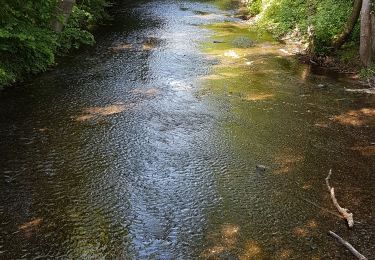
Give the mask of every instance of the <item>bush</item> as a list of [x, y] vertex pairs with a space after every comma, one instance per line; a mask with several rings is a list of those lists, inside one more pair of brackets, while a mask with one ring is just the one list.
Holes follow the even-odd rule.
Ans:
[[92, 14], [84, 10], [77, 6], [74, 6], [71, 15], [67, 24], [62, 32], [59, 36], [58, 43], [58, 49], [59, 53], [64, 53], [68, 52], [71, 48], [78, 49], [82, 45], [92, 45], [94, 42], [94, 38], [92, 34], [88, 30], [89, 26], [92, 24], [94, 19]]
[[[341, 32], [351, 12], [353, 4], [353, 0], [312, 0], [308, 1], [304, 0], [297, 0], [293, 1], [289, 0], [268, 0], [268, 7], [263, 12], [259, 25], [268, 29], [277, 37], [281, 37], [295, 30], [299, 32], [301, 36], [306, 38], [308, 26], [313, 25], [315, 30], [314, 40], [316, 53], [322, 55], [326, 54], [331, 50], [330, 46], [333, 38]], [[359, 27], [357, 27], [350, 39], [359, 39]], [[251, 9], [253, 4], [259, 5], [253, 1], [249, 4]]]
[[249, 3], [249, 12], [251, 16], [255, 16], [259, 14], [260, 12], [261, 14], [262, 8], [262, 0], [251, 0]]
[[316, 8], [316, 12], [313, 17], [313, 21], [312, 22], [315, 28], [315, 49], [318, 54], [326, 54], [331, 50], [330, 46], [333, 38], [341, 32], [347, 20], [350, 15], [352, 7], [351, 1], [347, 1], [341, 0], [342, 1], [332, 0], [325, 0], [323, 1], [319, 1]]
[[307, 31], [307, 20], [309, 7], [306, 0], [301, 0], [292, 1], [288, 0], [284, 0], [278, 1], [275, 0], [270, 2], [268, 8], [263, 12], [265, 12], [260, 22], [261, 25], [270, 30], [278, 37], [280, 37], [297, 28], [298, 30], [303, 31]]
[[48, 21], [52, 18], [52, 14], [56, 5], [56, 1], [52, 0], [25, 2], [16, 0], [14, 1], [7, 1], [3, 4], [0, 23], [0, 53], [1, 57], [0, 66], [0, 84], [4, 85], [22, 77], [25, 74], [30, 74], [45, 70], [47, 66], [54, 62], [54, 55], [56, 43], [56, 35], [50, 30]]
[[74, 6], [68, 23], [60, 34], [55, 33], [51, 28], [51, 23], [56, 15], [58, 0], [0, 0], [1, 5], [0, 16], [0, 87], [21, 79], [28, 75], [37, 73], [46, 70], [50, 65], [54, 64], [56, 55], [67, 53], [71, 48], [78, 48], [82, 45], [93, 44], [94, 38], [90, 31], [93, 26], [109, 16], [104, 12], [107, 5], [106, 0], [90, 0], [80, 1]]

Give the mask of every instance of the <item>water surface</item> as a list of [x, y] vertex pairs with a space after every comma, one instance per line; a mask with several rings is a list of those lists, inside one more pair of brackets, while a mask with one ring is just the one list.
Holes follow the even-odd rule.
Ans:
[[[345, 91], [359, 86], [344, 77], [299, 63], [293, 56], [293, 47], [279, 44], [266, 35], [249, 30], [247, 25], [236, 18], [229, 1], [194, 2], [182, 1], [139, 1], [120, 4], [114, 7], [114, 20], [111, 25], [100, 29], [96, 47], [83, 51], [63, 61], [54, 69], [3, 93], [0, 104], [0, 259], [62, 258], [79, 259], [116, 258], [127, 259], [298, 259], [305, 257], [317, 259], [351, 259], [351, 255], [326, 234], [332, 229], [349, 241], [361, 252], [371, 258], [375, 249], [374, 195], [375, 113], [374, 96]], [[331, 183], [335, 188], [339, 202], [354, 212], [355, 228], [349, 231], [331, 203], [324, 180], [330, 169], [334, 170]], [[266, 166], [266, 171], [255, 168], [260, 164]]]

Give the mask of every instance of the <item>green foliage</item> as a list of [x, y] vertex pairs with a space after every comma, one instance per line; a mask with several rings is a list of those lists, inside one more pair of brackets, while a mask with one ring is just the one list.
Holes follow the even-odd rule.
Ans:
[[278, 37], [280, 37], [295, 29], [302, 31], [307, 30], [307, 20], [309, 8], [307, 1], [303, 0], [289, 1], [291, 0], [275, 0], [268, 4], [270, 5], [268, 7], [265, 11], [264, 15], [260, 23], [264, 26], [270, 30]]
[[251, 16], [255, 16], [259, 14], [260, 12], [261, 14], [262, 8], [262, 0], [251, 0], [249, 3], [249, 12]]
[[5, 70], [4, 67], [6, 67], [2, 64], [0, 64], [0, 86], [7, 84], [8, 82], [12, 82], [15, 81], [15, 75], [10, 72]]
[[360, 73], [360, 77], [363, 79], [367, 79], [374, 78], [375, 76], [375, 66], [370, 66], [372, 67], [366, 68], [361, 69]]
[[68, 52], [71, 48], [78, 49], [82, 45], [91, 45], [95, 42], [92, 34], [88, 30], [89, 26], [93, 23], [94, 18], [92, 14], [84, 10], [77, 6], [74, 6], [71, 15], [67, 24], [62, 32], [59, 36], [59, 42], [58, 49], [59, 53], [64, 53]]
[[77, 2], [77, 6], [78, 6], [84, 11], [89, 14], [91, 15], [90, 20], [88, 20], [88, 27], [94, 26], [104, 20], [108, 20], [110, 18], [105, 8], [110, 6], [108, 0], [78, 0]]
[[0, 87], [21, 79], [30, 74], [34, 74], [46, 70], [50, 65], [54, 64], [56, 55], [67, 53], [71, 48], [78, 48], [82, 45], [90, 45], [94, 43], [94, 38], [90, 31], [93, 26], [108, 17], [104, 10], [107, 5], [106, 0], [78, 0], [73, 9], [67, 24], [59, 35], [53, 31], [51, 25], [54, 18], [56, 17], [58, 8], [58, 0], [0, 0], [1, 9], [0, 12]]
[[47, 66], [54, 62], [54, 54], [56, 42], [56, 36], [49, 28], [49, 20], [52, 19], [53, 12], [57, 2], [54, 0], [32, 1], [21, 1], [17, 0], [11, 1], [3, 1], [0, 25], [0, 53], [1, 57], [0, 64], [0, 84], [4, 85], [15, 80], [20, 78], [23, 74], [30, 74], [45, 70]]
[[326, 0], [317, 2], [316, 12], [313, 16], [312, 23], [315, 28], [315, 40], [316, 50], [318, 54], [324, 54], [330, 51], [330, 46], [333, 38], [341, 32], [347, 20], [350, 15], [352, 9], [352, 5], [351, 1], [347, 1], [341, 0], [342, 1], [332, 0]]
[[[318, 54], [322, 55], [327, 53], [331, 50], [330, 46], [333, 38], [341, 32], [352, 10], [353, 4], [352, 0], [279, 0], [262, 0], [267, 2], [268, 7], [264, 10], [259, 25], [268, 29], [277, 37], [281, 37], [293, 31], [297, 31], [302, 38], [307, 38], [307, 30], [309, 26], [313, 26], [314, 30], [314, 49]], [[358, 39], [359, 33], [358, 27], [357, 26], [351, 39]], [[253, 1], [249, 4], [252, 4], [256, 1]]]

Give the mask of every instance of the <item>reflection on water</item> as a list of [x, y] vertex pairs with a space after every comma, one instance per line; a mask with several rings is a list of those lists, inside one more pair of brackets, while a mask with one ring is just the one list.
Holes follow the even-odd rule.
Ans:
[[[374, 251], [375, 215], [373, 206], [374, 188], [374, 97], [370, 94], [345, 91], [358, 88], [352, 82], [317, 68], [300, 64], [293, 58], [294, 46], [282, 46], [267, 35], [249, 30], [248, 25], [234, 18], [236, 12], [229, 10], [239, 2], [230, 1], [133, 1], [115, 6], [113, 24], [99, 33], [97, 46], [65, 60], [53, 70], [4, 93], [0, 102], [0, 259], [43, 258], [95, 259], [100, 258], [118, 259], [301, 259], [345, 259], [351, 256], [326, 235], [328, 230], [335, 230], [368, 256]], [[344, 221], [337, 217], [323, 180], [332, 167], [336, 195], [353, 213], [358, 225], [349, 232]], [[265, 165], [264, 171], [258, 171], [255, 165]]]

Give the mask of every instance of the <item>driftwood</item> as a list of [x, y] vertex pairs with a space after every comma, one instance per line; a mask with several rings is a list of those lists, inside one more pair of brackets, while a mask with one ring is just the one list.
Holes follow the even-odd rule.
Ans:
[[330, 177], [332, 173], [332, 170], [330, 170], [328, 175], [325, 180], [328, 190], [330, 193], [332, 201], [335, 206], [339, 212], [347, 221], [349, 228], [353, 227], [354, 223], [353, 216], [353, 214], [349, 212], [349, 210], [345, 208], [343, 208], [339, 205], [335, 196], [334, 189], [334, 188], [330, 186], [329, 181]]
[[338, 242], [339, 242], [343, 245], [356, 257], [361, 260], [367, 260], [367, 258], [356, 250], [350, 243], [346, 241], [336, 234], [334, 232], [330, 231], [329, 230], [329, 234], [333, 237], [336, 238]]

